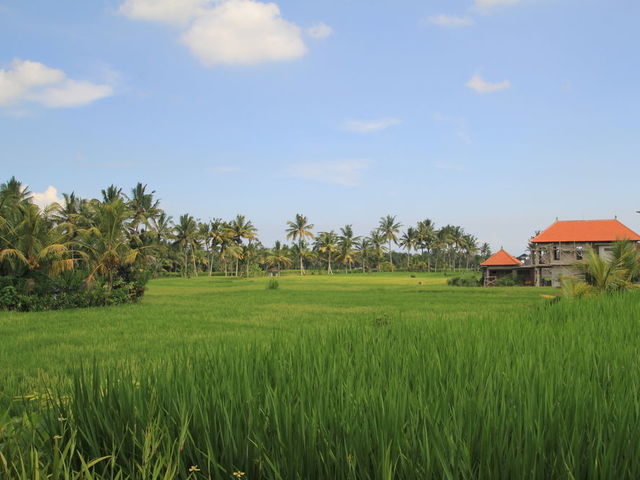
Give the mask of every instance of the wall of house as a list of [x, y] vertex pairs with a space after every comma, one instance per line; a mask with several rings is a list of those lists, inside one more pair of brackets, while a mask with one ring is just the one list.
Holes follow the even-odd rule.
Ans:
[[575, 263], [583, 259], [589, 247], [593, 248], [598, 254], [604, 257], [609, 257], [613, 242], [607, 242], [593, 243], [589, 242], [575, 243], [553, 243], [535, 244], [531, 249], [532, 264], [536, 267], [535, 278], [535, 285], [540, 286], [545, 284], [545, 279], [550, 279], [552, 286], [560, 287], [562, 276], [581, 276], [579, 272], [575, 267]]

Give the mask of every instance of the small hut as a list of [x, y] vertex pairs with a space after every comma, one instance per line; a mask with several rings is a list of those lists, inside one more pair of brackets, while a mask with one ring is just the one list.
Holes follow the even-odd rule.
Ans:
[[521, 261], [501, 248], [500, 250], [485, 261], [480, 264], [483, 272], [484, 286], [495, 286], [497, 280], [506, 276], [512, 276], [515, 281], [524, 284], [532, 284], [531, 277], [532, 269], [524, 267]]
[[275, 266], [271, 266], [267, 271], [267, 272], [271, 277], [280, 276], [280, 270]]

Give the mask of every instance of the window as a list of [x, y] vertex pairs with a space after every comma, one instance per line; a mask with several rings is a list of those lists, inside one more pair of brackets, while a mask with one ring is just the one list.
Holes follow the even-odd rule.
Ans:
[[584, 248], [583, 246], [579, 246], [577, 247], [576, 248], [576, 259], [580, 261], [581, 260], [583, 260], [584, 256]]
[[560, 248], [556, 246], [553, 249], [553, 258], [555, 261], [559, 261], [560, 259]]

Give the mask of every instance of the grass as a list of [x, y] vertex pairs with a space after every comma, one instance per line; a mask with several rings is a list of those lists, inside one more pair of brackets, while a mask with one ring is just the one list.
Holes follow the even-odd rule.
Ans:
[[231, 479], [238, 470], [250, 479], [363, 478], [637, 478], [640, 474], [640, 450], [633, 440], [640, 426], [639, 296], [608, 297], [548, 305], [538, 296], [553, 290], [526, 288], [487, 289], [446, 287], [444, 276], [386, 274], [332, 277], [279, 277], [280, 289], [266, 290], [267, 279], [166, 279], [153, 282], [142, 304], [103, 309], [0, 315], [0, 359], [2, 363], [5, 415], [0, 425], [0, 470], [9, 478], [35, 478], [36, 473], [53, 478], [210, 478]]

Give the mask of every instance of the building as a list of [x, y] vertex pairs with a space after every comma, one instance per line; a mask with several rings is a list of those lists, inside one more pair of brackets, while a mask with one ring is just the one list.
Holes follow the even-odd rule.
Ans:
[[483, 282], [484, 286], [495, 286], [498, 280], [506, 276], [512, 276], [517, 283], [525, 285], [533, 285], [533, 270], [531, 266], [525, 265], [517, 258], [511, 255], [502, 248], [499, 251], [480, 264], [483, 274]]
[[588, 220], [558, 221], [530, 240], [531, 264], [529, 268], [533, 268], [533, 281], [536, 286], [560, 286], [561, 276], [576, 276], [575, 263], [584, 258], [585, 250], [589, 247], [593, 248], [599, 255], [606, 258], [612, 250], [614, 242], [624, 240], [640, 242], [640, 236], [617, 220]]

